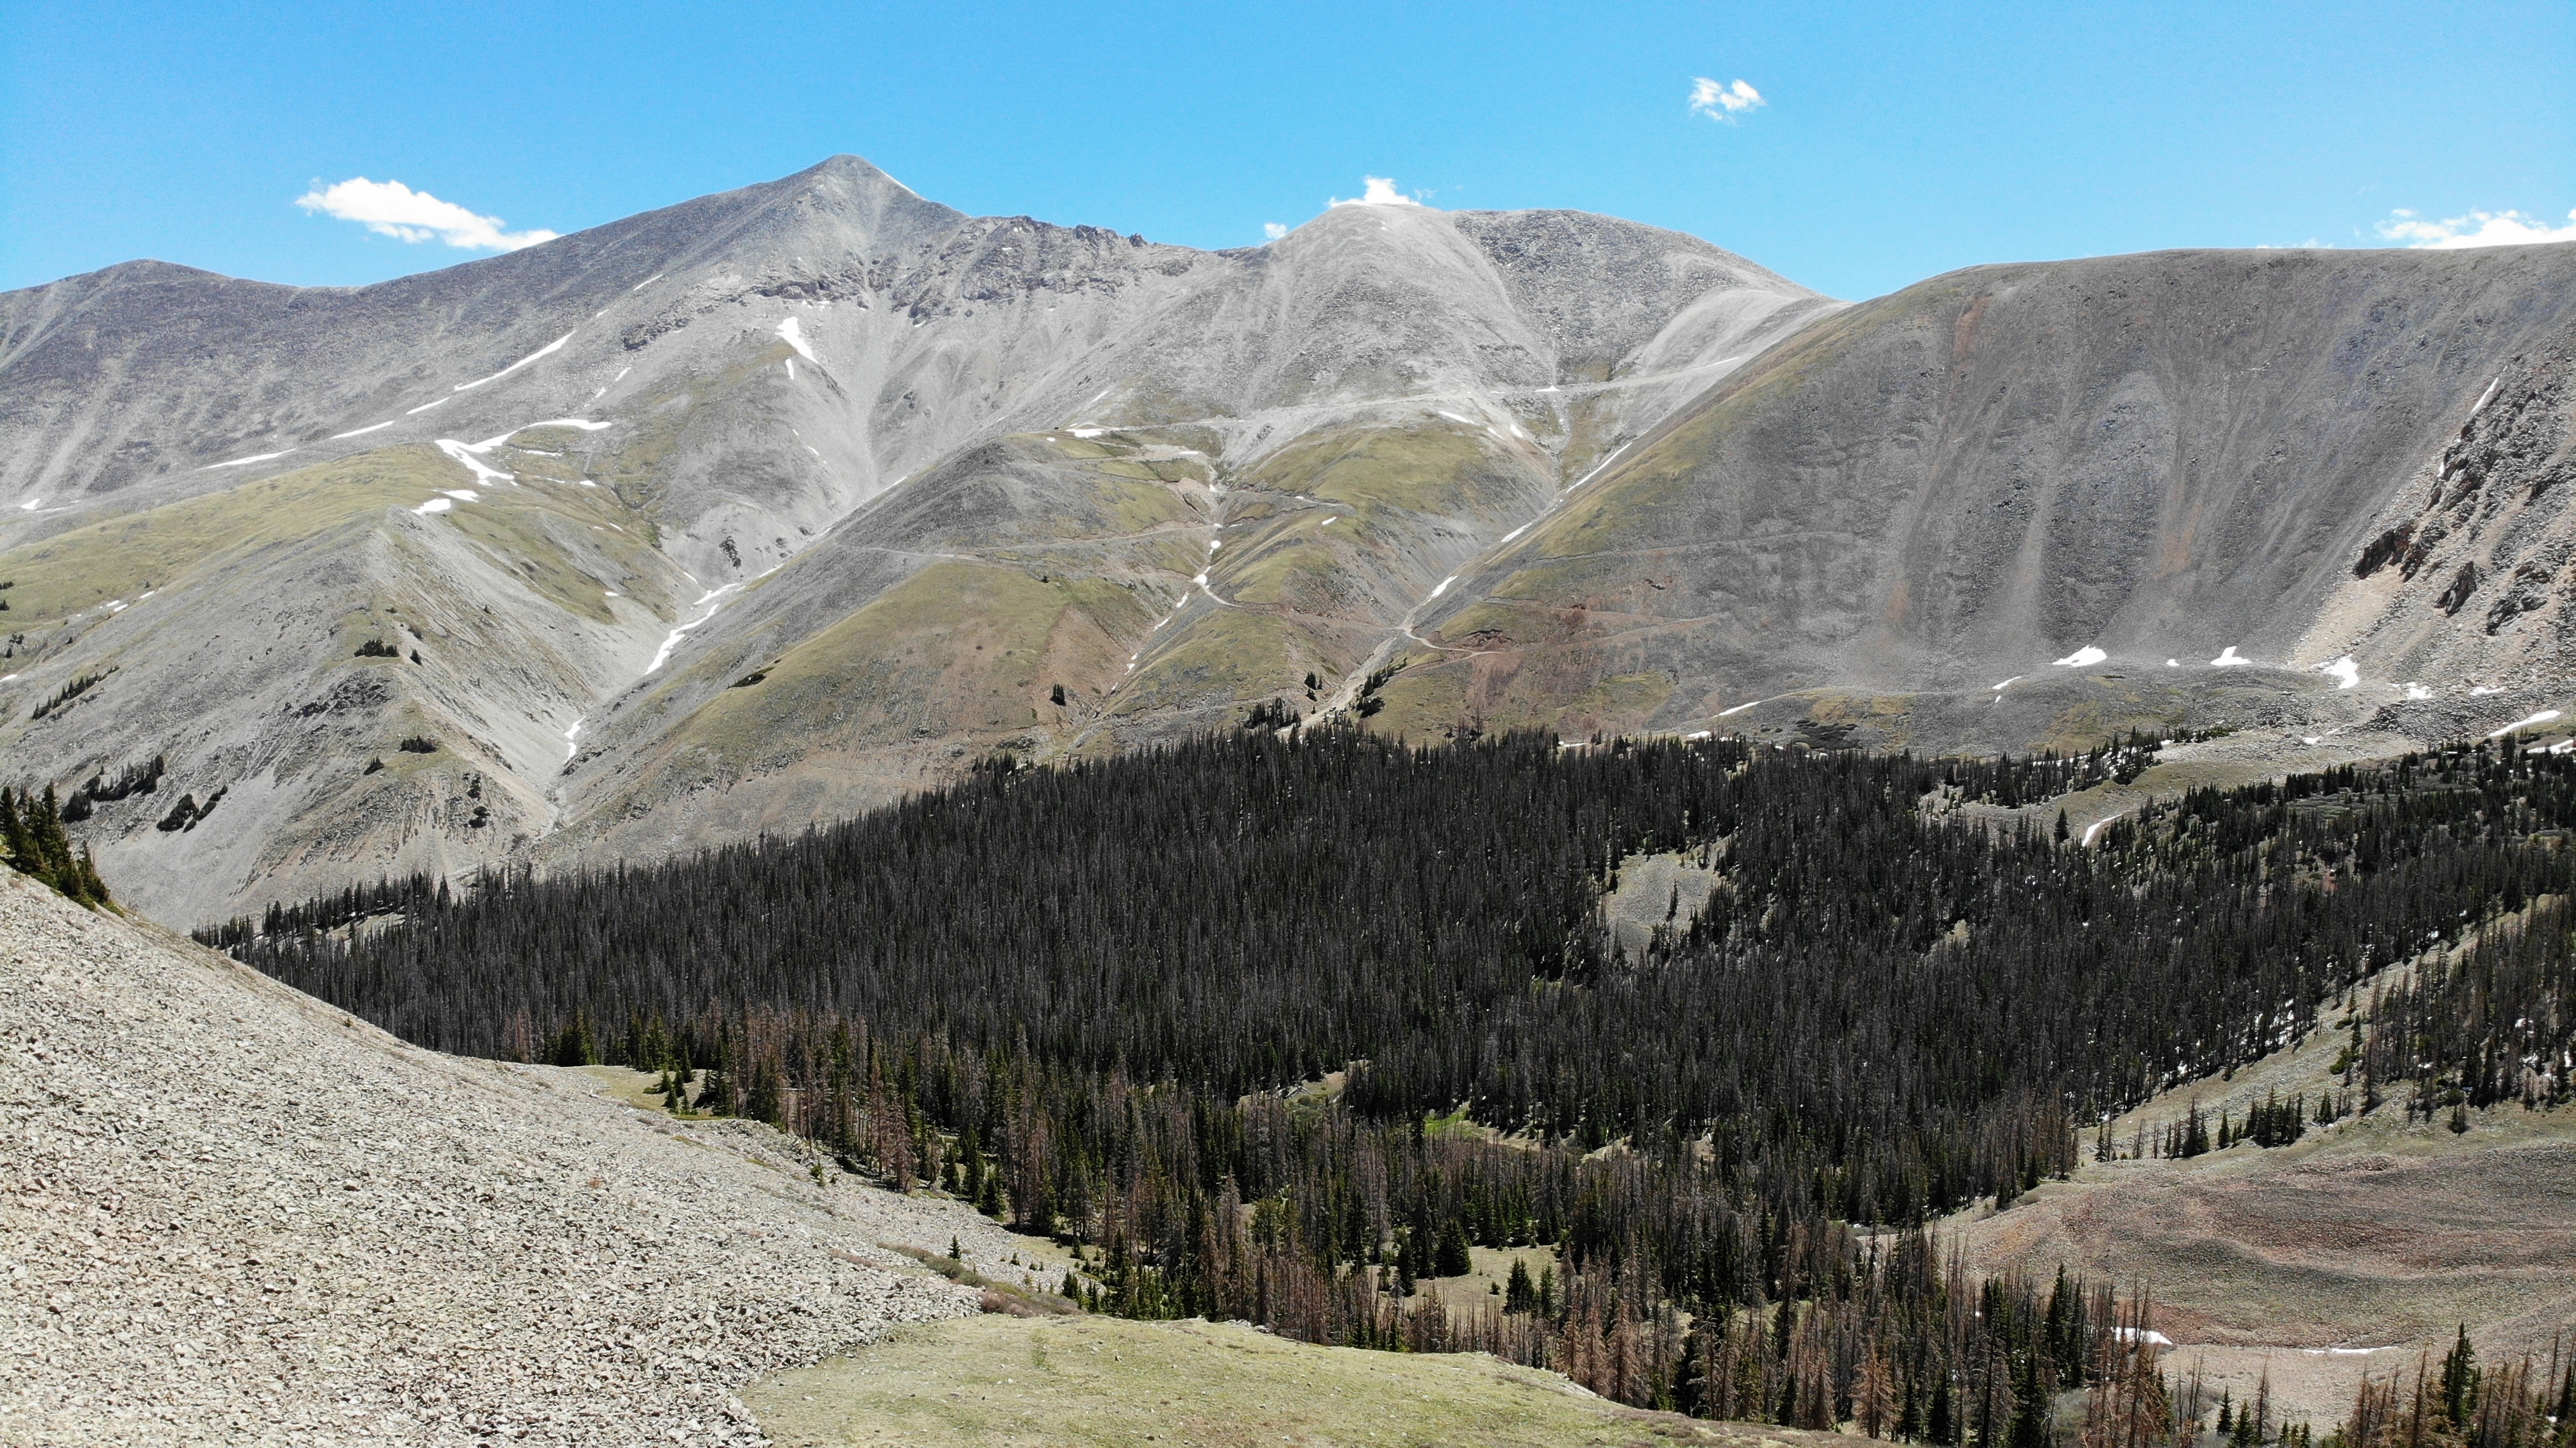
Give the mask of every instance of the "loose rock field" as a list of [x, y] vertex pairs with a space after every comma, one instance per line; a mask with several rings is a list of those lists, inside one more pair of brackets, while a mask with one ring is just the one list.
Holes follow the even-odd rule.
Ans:
[[833, 1171], [819, 1188], [788, 1138], [745, 1122], [678, 1122], [613, 1101], [581, 1073], [452, 1058], [412, 1047], [161, 930], [84, 912], [14, 875], [0, 878], [0, 1444], [456, 1443], [705, 1444], [761, 1441], [733, 1392], [756, 1376], [813, 1362], [902, 1324], [973, 1313], [976, 1295], [909, 1267], [881, 1241], [944, 1249], [954, 1234], [971, 1261], [999, 1262], [1015, 1239], [954, 1203], [895, 1197]]

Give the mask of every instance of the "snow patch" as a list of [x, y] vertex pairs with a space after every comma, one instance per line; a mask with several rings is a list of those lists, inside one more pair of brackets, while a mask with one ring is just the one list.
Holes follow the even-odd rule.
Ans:
[[1107, 429], [1101, 428], [1075, 428], [1070, 430], [1072, 436], [1079, 439], [1089, 439], [1096, 438], [1104, 434]]
[[1704, 740], [1712, 737], [1714, 731], [1706, 730], [1690, 732], [1684, 736], [1685, 742]]
[[335, 435], [329, 440], [341, 440], [361, 436], [393, 426], [398, 419], [393, 419]]
[[539, 350], [490, 375], [451, 388], [451, 393], [459, 393], [477, 388], [499, 379], [552, 353], [569, 341], [573, 333], [568, 332]]
[[782, 359], [786, 375], [792, 382], [795, 378], [794, 358]]
[[480, 495], [474, 489], [464, 488], [462, 489], [446, 489], [440, 491], [446, 496], [459, 501], [470, 502], [479, 501]]
[[243, 457], [205, 466], [201, 471], [247, 465], [270, 460], [286, 455], [295, 450], [290, 448], [282, 451]]
[[2052, 667], [2089, 667], [2107, 660], [2108, 654], [2097, 646], [2086, 645], [2066, 657], [2052, 661]]
[[514, 484], [514, 475], [490, 467], [482, 462], [475, 454], [489, 447], [490, 443], [477, 446], [469, 445], [454, 439], [438, 439], [434, 446], [470, 471], [478, 484]]
[[1501, 543], [1508, 543], [1525, 533], [1530, 524], [1523, 524], [1505, 535], [1498, 541]]
[[1724, 718], [1757, 707], [1764, 700], [1755, 700], [1723, 710], [1715, 717]]
[[2011, 684], [2018, 681], [2025, 676], [2013, 676], [1991, 687], [1993, 691], [1999, 692], [2007, 688]]
[[407, 410], [406, 416], [417, 415], [443, 405], [452, 399], [452, 397], [442, 397], [418, 407]]
[[2178, 668], [2179, 664], [2178, 659], [2170, 658], [2166, 661], [2166, 666], [2170, 668]]
[[2491, 401], [2500, 385], [2500, 374], [2493, 378], [2472, 409], [2469, 417], [2473, 420], [2479, 416]]
[[743, 588], [748, 579], [711, 590], [702, 596], [693, 606], [701, 610], [696, 616], [674, 627], [663, 642], [644, 672], [647, 677], [658, 671], [687, 633], [704, 624], [721, 608], [725, 597]]
[[655, 275], [632, 287], [630, 291], [639, 291], [662, 278], [666, 273], [656, 273]]
[[780, 321], [776, 329], [777, 335], [791, 347], [796, 354], [819, 367], [819, 361], [802, 332], [800, 319], [792, 315]]
[[43, 500], [41, 496], [28, 499], [25, 503], [20, 505], [21, 511], [34, 512], [39, 510]]
[[1450, 585], [1456, 581], [1457, 575], [1453, 574], [1439, 583], [1430, 593], [1426, 601], [1440, 597]]
[[454, 502], [449, 498], [442, 496], [427, 500], [412, 510], [417, 514], [433, 514], [446, 512], [454, 508]]
[[2540, 711], [2525, 718], [2506, 725], [2494, 731], [2487, 736], [2490, 739], [2500, 738], [2522, 728], [2548, 723], [2561, 717], [2561, 711], [2553, 709]]
[[2478, 685], [2471, 688], [2470, 693], [2472, 697], [2480, 697], [2507, 692], [2502, 686], [2488, 686]]
[[2419, 682], [2409, 681], [2403, 685], [2404, 698], [2410, 701], [2426, 700], [2433, 697], [2433, 691]]
[[2253, 661], [2239, 656], [2236, 645], [2229, 645], [2224, 648], [2221, 655], [2209, 662], [2211, 667], [2227, 667], [2250, 666]]
[[2348, 654], [2338, 659], [2318, 666], [2318, 671], [2336, 679], [2338, 689], [2352, 689], [2360, 682], [2357, 662]]

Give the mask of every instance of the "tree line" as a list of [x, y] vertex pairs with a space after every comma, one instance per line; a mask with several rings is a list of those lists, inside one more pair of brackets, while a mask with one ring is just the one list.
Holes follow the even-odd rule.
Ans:
[[[615, 1060], [662, 1073], [676, 1100], [778, 1122], [900, 1187], [935, 1181], [1021, 1227], [1086, 1246], [1102, 1308], [1144, 1317], [1222, 1312], [1322, 1342], [1470, 1345], [1560, 1367], [1624, 1400], [1796, 1423], [1879, 1403], [1890, 1433], [2000, 1448], [2022, 1397], [2106, 1372], [2099, 1333], [2043, 1367], [2020, 1345], [1928, 1344], [1986, 1291], [1902, 1244], [1931, 1216], [2071, 1171], [2086, 1131], [2164, 1088], [2255, 1059], [2317, 1028], [2321, 1009], [2427, 947], [2567, 939], [2541, 901], [2566, 892], [2571, 864], [2549, 834], [2576, 822], [2576, 763], [2482, 747], [2158, 803], [2081, 849], [2040, 828], [1991, 828], [1940, 807], [2130, 768], [2134, 751], [2082, 766], [1790, 751], [1733, 740], [1627, 742], [1577, 751], [1528, 734], [1421, 750], [1341, 731], [1257, 732], [1045, 771], [991, 766], [964, 783], [839, 825], [647, 867], [383, 882], [206, 931], [210, 943], [425, 1046], [522, 1059]], [[2372, 1007], [2373, 1020], [2439, 1019], [2440, 1054], [2391, 1053], [2381, 1083], [2436, 1068], [2485, 1099], [2564, 1100], [2564, 1057], [2507, 1060], [2496, 1021], [2563, 1018], [2564, 978], [2535, 943], [2530, 965], [2436, 976]], [[1607, 931], [1599, 902], [1637, 855], [1685, 851], [1720, 873], [1716, 892], [1631, 955]], [[1426, 1308], [1420, 1288], [1469, 1247], [1551, 1249], [1565, 1270], [1546, 1295]], [[2262, 1142], [2289, 1134], [2306, 1103], [2270, 1102], [2244, 1130]], [[1916, 1305], [1896, 1313], [1882, 1279], [1904, 1252]], [[2075, 1284], [2091, 1324], [2114, 1311]]]

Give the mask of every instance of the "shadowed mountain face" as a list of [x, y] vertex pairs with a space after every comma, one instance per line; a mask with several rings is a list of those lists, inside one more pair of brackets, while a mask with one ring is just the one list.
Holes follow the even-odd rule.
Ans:
[[[505, 256], [358, 290], [296, 290], [140, 262], [0, 298], [0, 742], [13, 775], [75, 796], [109, 881], [152, 913], [183, 923], [393, 870], [652, 854], [845, 815], [1004, 751], [1042, 761], [1235, 725], [1256, 702], [1423, 737], [1524, 722], [1571, 731], [1739, 726], [1808, 738], [2013, 748], [2138, 723], [2249, 721], [2423, 732], [2540, 701], [2559, 679], [2573, 247], [2466, 254], [2190, 253], [1974, 270], [1849, 308], [1693, 238], [1585, 214], [1340, 206], [1268, 247], [1212, 254], [1021, 218], [964, 218], [846, 156], [781, 181], [683, 204]], [[117, 786], [162, 759], [152, 791]]]

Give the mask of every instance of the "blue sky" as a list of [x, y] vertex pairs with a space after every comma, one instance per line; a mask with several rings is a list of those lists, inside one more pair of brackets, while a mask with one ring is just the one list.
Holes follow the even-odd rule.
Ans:
[[139, 4], [0, 1], [0, 289], [147, 256], [275, 282], [351, 285], [492, 254], [435, 239], [411, 243], [294, 203], [321, 184], [398, 181], [515, 233], [566, 232], [857, 152], [925, 195], [976, 213], [1023, 213], [1207, 248], [1258, 244], [1268, 223], [1295, 226], [1378, 175], [1442, 208], [1573, 207], [1691, 231], [1837, 296], [1871, 296], [1964, 264], [2188, 246], [2369, 245], [2434, 238], [2454, 219], [2514, 210], [2534, 226], [2565, 227], [2576, 204], [2576, 4], [2317, 4], [2264, 0], [2126, 6], [1673, 4], [923, 5]]

